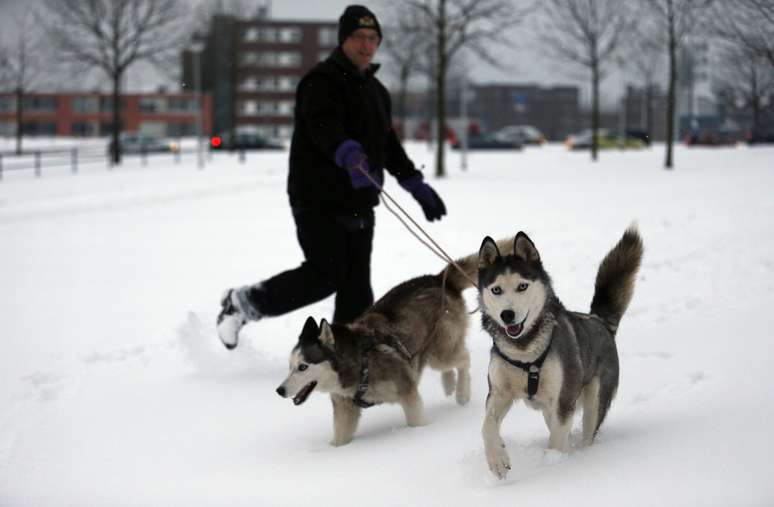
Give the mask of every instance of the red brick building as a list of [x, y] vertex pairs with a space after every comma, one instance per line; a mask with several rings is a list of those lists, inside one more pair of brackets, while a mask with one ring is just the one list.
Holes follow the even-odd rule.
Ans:
[[[23, 111], [22, 128], [24, 135], [59, 136], [107, 136], [112, 130], [112, 98], [109, 94], [93, 93], [33, 93], [25, 95]], [[195, 135], [200, 114], [197, 105], [197, 96], [193, 93], [154, 93], [130, 94], [122, 96], [123, 112], [122, 117], [123, 131], [144, 133], [149, 135], [175, 137]], [[15, 134], [17, 126], [16, 113], [16, 96], [12, 93], [0, 93], [0, 136], [10, 136]], [[202, 132], [208, 136], [212, 129], [212, 106], [210, 94], [203, 94], [202, 99]]]

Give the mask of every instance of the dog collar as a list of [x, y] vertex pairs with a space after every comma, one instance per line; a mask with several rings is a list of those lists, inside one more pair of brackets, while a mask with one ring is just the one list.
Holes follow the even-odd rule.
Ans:
[[528, 375], [528, 382], [527, 389], [528, 399], [532, 400], [534, 395], [536, 394], [539, 386], [540, 370], [550, 350], [551, 344], [549, 341], [549, 344], [541, 355], [533, 362], [527, 363], [515, 360], [506, 356], [493, 342], [492, 351], [508, 363], [513, 366], [525, 371]]

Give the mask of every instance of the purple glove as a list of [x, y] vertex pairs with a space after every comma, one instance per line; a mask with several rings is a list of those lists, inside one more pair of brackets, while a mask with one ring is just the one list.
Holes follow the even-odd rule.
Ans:
[[440, 220], [442, 216], [446, 215], [446, 209], [444, 203], [438, 195], [428, 184], [423, 181], [423, 176], [421, 173], [400, 182], [401, 187], [412, 194], [412, 196], [421, 206], [428, 221]]
[[337, 165], [347, 170], [351, 184], [354, 189], [361, 189], [373, 186], [373, 182], [361, 171], [364, 170], [381, 186], [382, 182], [382, 175], [377, 171], [372, 169], [365, 154], [361, 144], [353, 140], [349, 139], [342, 142], [336, 150], [334, 158]]

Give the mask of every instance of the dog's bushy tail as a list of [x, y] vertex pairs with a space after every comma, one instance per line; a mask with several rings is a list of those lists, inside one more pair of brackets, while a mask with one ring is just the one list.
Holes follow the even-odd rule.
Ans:
[[[457, 269], [453, 264], [448, 264], [444, 271], [446, 271], [446, 283], [456, 286], [461, 290], [477, 285], [479, 264], [479, 252], [477, 252], [462, 258], [457, 259], [455, 262], [460, 269]], [[513, 253], [514, 247], [514, 237], [497, 240], [496, 242], [498, 249], [503, 256]], [[443, 272], [439, 275], [443, 277]]]
[[634, 223], [625, 232], [623, 236], [616, 245], [606, 256], [601, 263], [596, 278], [594, 296], [591, 305], [591, 313], [601, 317], [610, 331], [615, 335], [618, 325], [630, 302], [633, 294], [635, 279], [640, 266], [644, 248], [642, 240]]

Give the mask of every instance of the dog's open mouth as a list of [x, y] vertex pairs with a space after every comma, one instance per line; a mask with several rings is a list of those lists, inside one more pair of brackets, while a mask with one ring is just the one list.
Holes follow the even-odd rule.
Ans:
[[298, 406], [304, 403], [317, 384], [317, 382], [313, 381], [302, 388], [296, 395], [293, 399], [293, 403]]
[[516, 338], [523, 332], [524, 324], [526, 321], [528, 314], [525, 317], [520, 323], [507, 325], [505, 328], [507, 335], [512, 338]]

